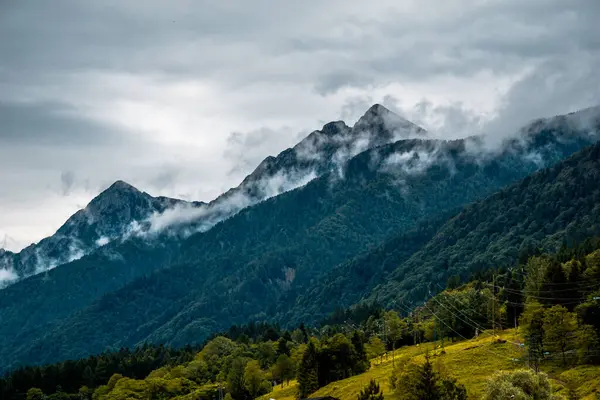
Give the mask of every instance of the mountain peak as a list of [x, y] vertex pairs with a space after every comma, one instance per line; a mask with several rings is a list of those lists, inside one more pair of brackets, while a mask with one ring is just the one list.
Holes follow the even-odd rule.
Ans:
[[391, 122], [399, 122], [412, 124], [411, 122], [391, 111], [382, 105], [378, 103], [376, 103], [369, 108], [361, 118], [357, 121], [356, 125], [360, 125], [366, 123], [372, 123], [376, 121], [380, 121], [385, 122], [389, 120]]
[[132, 199], [140, 199], [137, 201], [143, 201], [147, 202], [151, 200], [151, 196], [138, 190], [137, 188], [121, 180], [118, 180], [98, 195], [90, 202], [86, 208], [89, 211], [94, 210], [98, 211], [106, 208], [106, 207], [118, 205], [120, 207], [127, 207], [127, 205], [136, 201]]
[[128, 191], [139, 192], [139, 190], [133, 186], [126, 182], [122, 180], [117, 180], [109, 187], [105, 190], [105, 192], [109, 191], [113, 192], [114, 191]]
[[345, 134], [346, 132], [349, 128], [345, 123], [344, 121], [333, 121], [324, 125], [320, 132], [322, 132], [328, 135], [333, 136], [341, 134]]
[[411, 137], [424, 135], [427, 132], [419, 126], [393, 112], [380, 104], [376, 103], [368, 109], [364, 115], [357, 121], [353, 128], [354, 132], [372, 131], [380, 135], [388, 136], [397, 140]]
[[369, 114], [374, 115], [379, 115], [394, 114], [394, 113], [382, 105], [378, 103], [376, 103], [369, 108], [365, 114], [365, 115]]

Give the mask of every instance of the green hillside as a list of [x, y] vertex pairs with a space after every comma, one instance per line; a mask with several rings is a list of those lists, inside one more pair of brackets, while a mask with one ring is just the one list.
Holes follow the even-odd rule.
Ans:
[[[525, 367], [525, 352], [510, 341], [521, 341], [514, 329], [499, 332], [495, 337], [488, 330], [478, 338], [450, 344], [444, 347], [445, 355], [438, 347], [437, 354], [433, 359], [435, 367], [455, 378], [466, 387], [470, 399], [480, 399], [485, 390], [486, 380], [497, 372], [521, 369]], [[333, 396], [342, 400], [355, 400], [358, 392], [374, 378], [380, 385], [386, 398], [395, 398], [394, 390], [390, 387], [389, 379], [394, 369], [391, 354], [383, 362], [373, 361], [371, 369], [365, 373], [332, 383], [318, 390], [311, 397]], [[549, 372], [555, 392], [566, 395], [565, 381], [571, 382], [582, 400], [595, 400], [600, 392], [600, 366], [579, 366], [568, 368], [550, 366], [542, 370]], [[427, 344], [419, 346], [409, 346], [394, 352], [395, 363], [423, 363], [425, 351], [433, 352], [433, 344]], [[260, 399], [296, 400], [297, 383], [282, 389], [278, 388]], [[508, 341], [505, 343], [498, 343], [497, 338]]]
[[423, 298], [430, 285], [444, 284], [450, 276], [459, 275], [464, 281], [471, 273], [493, 266], [509, 266], [535, 249], [552, 252], [600, 233], [600, 145], [595, 145], [583, 150], [552, 168], [542, 170], [507, 188], [483, 200], [470, 205], [444, 225], [426, 245], [390, 273], [386, 282], [376, 289], [371, 298], [401, 298], [413, 300]]

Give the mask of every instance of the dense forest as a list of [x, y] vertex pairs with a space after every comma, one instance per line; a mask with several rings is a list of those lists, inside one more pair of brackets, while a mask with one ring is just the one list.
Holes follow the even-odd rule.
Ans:
[[[270, 392], [274, 385], [289, 385], [290, 380], [298, 379], [298, 397], [305, 397], [331, 382], [366, 372], [370, 367], [369, 361], [393, 356], [393, 350], [404, 346], [435, 341], [443, 353], [443, 345], [516, 326], [521, 333], [526, 356], [519, 363], [537, 372], [546, 363], [566, 366], [600, 363], [600, 239], [589, 239], [577, 246], [564, 247], [556, 253], [544, 253], [536, 247], [509, 268], [489, 269], [472, 274], [464, 283], [459, 276], [451, 276], [444, 287], [432, 288], [432, 295], [422, 304], [396, 303], [387, 310], [375, 304], [364, 304], [334, 312], [317, 327], [312, 328], [302, 325], [292, 330], [281, 329], [278, 325], [255, 323], [233, 327], [212, 337], [200, 348], [171, 349], [164, 347], [143, 346], [133, 350], [123, 349], [83, 359], [44, 366], [15, 369], [0, 380], [2, 399], [36, 399], [45, 394], [50, 399], [152, 399], [156, 398], [217, 399], [221, 390], [234, 400], [248, 400]], [[433, 370], [427, 354], [425, 365], [397, 363], [390, 378], [402, 399], [417, 395], [423, 379], [432, 384], [439, 399], [463, 399], [468, 395], [460, 383]], [[373, 382], [361, 395], [378, 394], [377, 383]], [[500, 390], [491, 383], [489, 391]]]
[[420, 300], [427, 294], [429, 283], [444, 284], [449, 276], [458, 275], [464, 280], [474, 271], [495, 267], [509, 267], [536, 248], [553, 253], [564, 247], [569, 247], [586, 239], [600, 234], [600, 188], [597, 183], [600, 179], [600, 145], [594, 145], [583, 150], [553, 167], [539, 171], [485, 199], [469, 205], [443, 225], [429, 242], [387, 276], [385, 281], [371, 294], [372, 298], [393, 299], [399, 296], [406, 300]]

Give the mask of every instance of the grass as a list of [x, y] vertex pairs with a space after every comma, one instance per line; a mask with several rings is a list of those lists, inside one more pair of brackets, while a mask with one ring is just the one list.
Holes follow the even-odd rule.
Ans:
[[[411, 346], [397, 350], [394, 356], [395, 360], [401, 365], [411, 362], [423, 363], [425, 351], [429, 351], [432, 356], [432, 361], [437, 369], [455, 378], [466, 387], [470, 398], [480, 398], [485, 386], [486, 379], [496, 371], [514, 369], [523, 366], [523, 351], [519, 346], [508, 342], [500, 344], [489, 333], [477, 339], [446, 344], [443, 354], [439, 348], [433, 354], [433, 345], [430, 343], [419, 346]], [[332, 396], [345, 400], [355, 400], [358, 393], [371, 379], [375, 379], [379, 384], [385, 396], [389, 398], [392, 394], [389, 379], [393, 370], [393, 360], [389, 356], [388, 359], [374, 366], [367, 373], [341, 381], [335, 382], [317, 391], [313, 397]], [[498, 336], [512, 341], [514, 335], [513, 331], [505, 331]], [[522, 361], [512, 361], [517, 358]]]
[[[432, 359], [436, 369], [455, 378], [466, 387], [470, 399], [480, 399], [484, 392], [487, 378], [499, 371], [527, 368], [526, 349], [518, 345], [519, 339], [514, 330], [505, 330], [493, 337], [490, 331], [475, 339], [446, 344], [444, 353], [438, 348]], [[429, 343], [418, 346], [408, 346], [395, 351], [393, 362], [391, 354], [384, 360], [372, 360], [370, 370], [363, 374], [329, 384], [315, 392], [311, 397], [333, 396], [342, 400], [356, 400], [357, 394], [372, 378], [378, 382], [386, 398], [394, 398], [389, 380], [393, 370], [393, 365], [404, 365], [409, 362], [423, 363], [426, 350], [433, 354], [433, 343]], [[569, 383], [575, 387], [583, 400], [596, 400], [596, 394], [600, 392], [600, 366], [582, 366], [566, 369], [555, 366], [546, 366], [545, 370], [553, 379], [553, 385], [559, 393], [566, 397], [567, 392], [566, 387]], [[295, 400], [297, 391], [295, 380], [290, 386], [278, 387], [272, 392], [260, 398], [260, 400]], [[501, 344], [498, 339], [507, 340]]]
[[600, 399], [600, 366], [583, 365], [560, 371], [550, 373], [550, 376], [554, 378], [554, 383], [558, 393], [566, 397], [567, 397], [568, 387], [572, 387], [576, 389], [578, 394], [582, 400], [595, 400]]
[[267, 400], [271, 399], [282, 400], [296, 400], [297, 390], [297, 380], [292, 380], [289, 385], [285, 384], [283, 388], [281, 385], [274, 387], [273, 391], [265, 395], [258, 398], [257, 400]]

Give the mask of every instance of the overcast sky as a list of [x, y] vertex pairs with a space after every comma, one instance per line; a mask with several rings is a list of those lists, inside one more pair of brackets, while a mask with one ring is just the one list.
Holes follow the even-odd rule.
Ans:
[[366, 1], [342, 0], [167, 1], [77, 0], [28, 1], [5, 0], [0, 3], [0, 245], [14, 250], [53, 233], [68, 217], [111, 183], [120, 178], [151, 194], [207, 201], [238, 182], [269, 153], [274, 155], [330, 120], [344, 119], [350, 125], [376, 101], [433, 131], [436, 136], [457, 137], [488, 130], [497, 136], [534, 118], [564, 113], [600, 103], [600, 0], [389, 0]]

